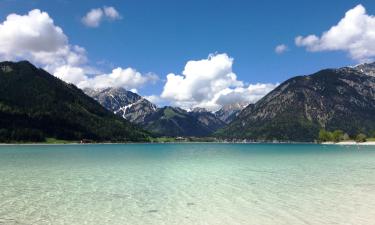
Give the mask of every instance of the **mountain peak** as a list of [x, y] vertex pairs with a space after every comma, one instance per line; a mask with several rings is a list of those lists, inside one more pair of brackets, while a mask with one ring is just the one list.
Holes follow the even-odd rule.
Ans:
[[196, 107], [192, 109], [191, 112], [199, 112], [197, 113], [209, 112], [207, 109], [200, 107]]
[[223, 106], [222, 109], [227, 110], [241, 110], [246, 107], [249, 103], [241, 102], [235, 102], [237, 103], [228, 104]]
[[361, 132], [368, 134], [375, 129], [374, 114], [375, 116], [375, 76], [371, 75], [374, 70], [374, 64], [359, 65], [354, 68], [346, 67], [338, 69], [329, 69], [323, 70], [311, 75], [294, 77], [284, 82], [256, 103], [243, 109], [236, 119], [230, 123], [227, 127], [222, 130], [218, 131], [218, 135], [224, 137], [245, 138], [255, 140], [281, 140], [304, 141], [312, 141], [316, 140], [320, 129], [333, 130], [341, 130], [353, 136]]
[[159, 135], [172, 136], [205, 136], [209, 135], [218, 129], [224, 126], [224, 122], [219, 119], [213, 114], [210, 112], [195, 112], [191, 111], [189, 112], [181, 108], [169, 106], [165, 106], [158, 109], [153, 113], [147, 117], [146, 116], [145, 122], [143, 125], [145, 129], [149, 130]]
[[34, 69], [38, 69], [35, 66], [28, 61], [24, 60], [25, 61], [14, 62], [10, 61], [6, 61], [0, 62], [0, 70], [5, 73], [11, 72], [11, 71], [15, 70], [19, 70], [19, 68], [25, 68], [23, 67]]
[[101, 88], [84, 88], [84, 90], [85, 90], [98, 93], [109, 93], [113, 92], [111, 93], [118, 92], [127, 92], [127, 90], [125, 88], [121, 87], [103, 87]]
[[371, 62], [373, 63], [365, 63], [354, 66], [353, 69], [357, 70], [357, 71], [365, 74], [369, 76], [375, 76], [375, 62]]
[[108, 87], [110, 88], [94, 89], [87, 88], [83, 90], [86, 94], [93, 98], [106, 108], [111, 111], [134, 123], [143, 123], [146, 116], [156, 111], [157, 107], [146, 99], [141, 96], [137, 94], [120, 87], [112, 88], [114, 87]]
[[243, 109], [248, 105], [248, 103], [238, 102], [240, 103], [235, 103], [224, 105], [221, 109], [216, 112], [215, 113], [216, 116], [226, 123], [230, 123], [241, 111]]

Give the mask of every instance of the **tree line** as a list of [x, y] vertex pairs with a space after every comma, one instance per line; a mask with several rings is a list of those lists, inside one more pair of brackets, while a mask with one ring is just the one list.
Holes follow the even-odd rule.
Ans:
[[359, 133], [355, 135], [351, 136], [350, 136], [342, 130], [328, 131], [324, 129], [321, 129], [319, 133], [318, 141], [321, 142], [336, 142], [345, 141], [354, 140], [357, 142], [366, 142], [367, 140], [367, 138], [371, 137], [375, 138], [375, 132], [374, 130], [370, 136], [368, 136], [363, 133]]

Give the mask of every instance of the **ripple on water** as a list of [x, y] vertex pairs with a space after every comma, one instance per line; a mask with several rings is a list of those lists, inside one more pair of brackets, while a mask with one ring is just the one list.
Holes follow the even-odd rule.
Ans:
[[187, 224], [237, 224], [256, 225], [261, 224], [276, 225], [307, 224], [316, 225], [320, 224], [373, 225], [375, 202], [375, 173], [371, 172], [375, 163], [375, 151], [362, 151], [336, 150], [329, 146], [322, 152], [319, 145], [308, 147], [317, 149], [299, 154], [294, 145], [290, 145], [291, 151], [273, 152], [268, 145], [255, 145], [265, 151], [252, 151], [253, 145], [107, 145], [102, 148], [90, 149], [86, 146], [77, 146], [74, 151], [51, 145], [48, 156], [41, 154], [38, 148], [12, 148], [17, 154], [11, 155], [12, 164], [7, 161], [9, 156], [4, 148], [0, 146], [0, 225], [27, 224], [45, 225], [50, 224], [57, 225], [68, 224], [72, 225], [91, 224], [135, 225], [154, 224], [182, 225]]

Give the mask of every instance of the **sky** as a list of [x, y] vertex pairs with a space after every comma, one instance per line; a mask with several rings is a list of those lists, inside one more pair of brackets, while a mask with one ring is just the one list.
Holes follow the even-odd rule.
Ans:
[[311, 1], [286, 0], [282, 1], [198, 0], [181, 1], [171, 0], [148, 1], [144, 0], [106, 1], [93, 0], [81, 1], [59, 0], [0, 0], [0, 60], [28, 60], [56, 76], [81, 88], [123, 87], [139, 93], [158, 105], [173, 105], [185, 108], [202, 107], [214, 111], [224, 105], [239, 102], [255, 102], [285, 80], [294, 76], [310, 74], [325, 68], [332, 68], [372, 61], [375, 56], [375, 11], [375, 2], [370, 0], [357, 1], [353, 0]]

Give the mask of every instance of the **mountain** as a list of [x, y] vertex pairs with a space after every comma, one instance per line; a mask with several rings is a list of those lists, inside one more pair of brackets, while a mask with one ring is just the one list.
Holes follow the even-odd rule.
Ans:
[[190, 113], [189, 111], [189, 115], [195, 118], [209, 130], [210, 130], [209, 133], [210, 134], [214, 132], [220, 128], [224, 127], [227, 124], [219, 118], [213, 113], [205, 109], [201, 108], [194, 108]]
[[371, 76], [375, 76], [375, 62], [373, 63], [367, 63], [361, 64], [351, 68], [349, 67], [345, 67], [340, 70], [345, 70], [349, 72], [352, 70], [350, 69], [352, 69], [360, 73], [367, 74], [365, 75]]
[[155, 112], [157, 107], [146, 99], [139, 95], [130, 91], [128, 91], [123, 88], [116, 88], [92, 89], [87, 88], [83, 90], [87, 95], [93, 98], [97, 101], [103, 106], [114, 113], [123, 117], [131, 122], [138, 124], [143, 124], [145, 117]]
[[36, 67], [26, 61], [22, 61], [17, 63], [9, 62], [0, 63], [0, 142], [25, 141], [42, 141], [49, 137], [58, 139], [73, 140], [89, 139], [96, 141], [146, 141], [149, 134], [145, 132], [107, 110], [72, 84], [67, 84], [43, 70]]
[[219, 128], [224, 127], [224, 122], [216, 118], [212, 113], [208, 112], [189, 112], [180, 108], [167, 106], [166, 107], [160, 108], [154, 113], [146, 117], [143, 126], [146, 129], [156, 134], [163, 136], [196, 136], [198, 137], [207, 136], [211, 134]]
[[369, 133], [375, 130], [375, 81], [374, 72], [375, 64], [363, 64], [352, 68], [348, 67], [337, 69], [327, 69], [308, 76], [297, 76], [286, 81], [260, 100], [254, 105], [250, 105], [241, 111], [237, 118], [233, 121], [225, 128], [215, 133], [219, 136], [229, 138], [244, 138], [256, 140], [307, 141], [313, 141], [317, 139], [320, 128], [332, 131], [339, 129], [353, 136], [359, 133]]
[[128, 91], [122, 88], [107, 88], [98, 90], [88, 89], [84, 89], [85, 93], [93, 98], [106, 108], [116, 114], [120, 115], [131, 122], [135, 123], [148, 130], [158, 135], [167, 136], [207, 136], [214, 132], [218, 129], [223, 127], [225, 123], [219, 119], [212, 113], [202, 108], [194, 108], [191, 112], [175, 107], [170, 107], [158, 108], [153, 104], [138, 94]]
[[224, 105], [221, 109], [215, 112], [216, 117], [228, 124], [236, 118], [236, 116], [238, 116], [242, 109], [243, 109], [249, 104], [243, 103], [234, 103], [232, 104]]

